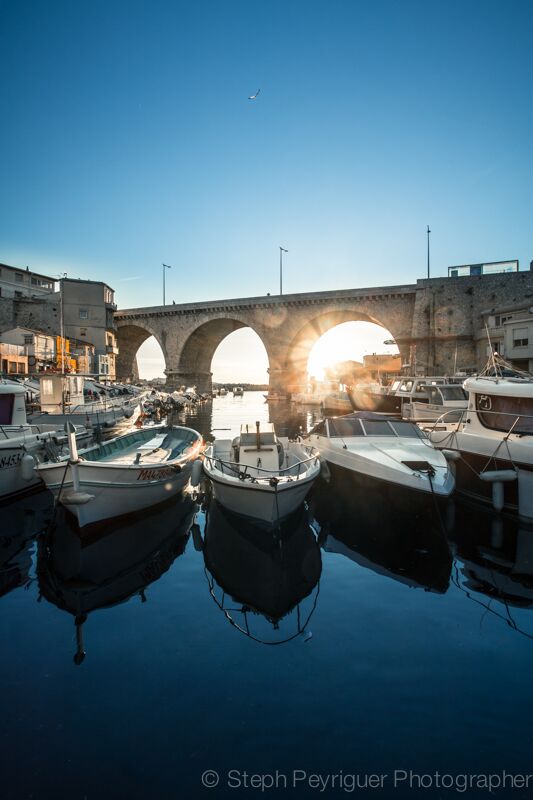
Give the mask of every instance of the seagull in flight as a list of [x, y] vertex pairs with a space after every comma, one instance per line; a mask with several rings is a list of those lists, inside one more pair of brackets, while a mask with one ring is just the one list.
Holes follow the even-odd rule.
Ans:
[[248, 97], [249, 100], [253, 100], [257, 99], [258, 96], [260, 92], [260, 89], [258, 89], [255, 94], [252, 95]]

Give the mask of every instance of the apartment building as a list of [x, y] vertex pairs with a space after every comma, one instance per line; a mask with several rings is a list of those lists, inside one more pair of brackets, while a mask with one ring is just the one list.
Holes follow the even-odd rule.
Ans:
[[116, 308], [113, 289], [103, 282], [64, 278], [61, 283], [63, 318], [65, 337], [90, 342], [94, 347], [94, 371], [101, 379], [116, 380], [116, 357], [118, 353], [114, 315]]
[[37, 297], [41, 298], [54, 292], [55, 286], [55, 279], [29, 270], [29, 267], [22, 269], [10, 266], [2, 263], [0, 266], [0, 298], [12, 298], [19, 299]]

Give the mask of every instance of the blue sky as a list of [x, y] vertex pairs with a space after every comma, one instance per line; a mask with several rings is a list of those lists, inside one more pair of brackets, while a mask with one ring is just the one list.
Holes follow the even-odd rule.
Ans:
[[[161, 303], [161, 261], [174, 265], [167, 275], [167, 299], [181, 302], [277, 292], [278, 244], [287, 246], [283, 284], [286, 292], [412, 282], [425, 274], [426, 223], [431, 225], [433, 274], [445, 274], [447, 265], [518, 257], [524, 269], [533, 257], [533, 57], [533, 3], [528, 0], [501, 2], [363, 2], [359, 0], [239, 2], [94, 2], [0, 0], [0, 187], [0, 261], [44, 271], [105, 280], [115, 287], [121, 308]], [[246, 98], [260, 87], [262, 92], [254, 103]]]

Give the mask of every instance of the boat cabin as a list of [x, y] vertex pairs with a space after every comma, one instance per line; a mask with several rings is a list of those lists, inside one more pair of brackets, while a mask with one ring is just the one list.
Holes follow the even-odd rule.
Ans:
[[469, 433], [478, 433], [482, 428], [484, 433], [488, 431], [503, 432], [525, 436], [533, 434], [533, 381], [508, 378], [501, 379], [486, 377], [466, 379], [464, 386], [469, 395], [467, 422]]
[[76, 375], [64, 375], [57, 373], [47, 372], [40, 377], [40, 404], [42, 413], [57, 414], [63, 414], [65, 410], [84, 405], [84, 378]]
[[316, 425], [310, 432], [309, 436], [325, 436], [329, 438], [339, 438], [341, 447], [343, 439], [354, 437], [394, 437], [427, 438], [415, 424], [375, 412], [355, 412], [341, 417], [326, 418]]
[[240, 436], [232, 441], [233, 453], [233, 460], [238, 463], [241, 470], [246, 470], [248, 474], [260, 477], [266, 475], [265, 471], [278, 472], [280, 467], [283, 456], [281, 443], [277, 440], [273, 423], [261, 423], [257, 422], [254, 424], [241, 424]]
[[26, 391], [24, 386], [11, 382], [0, 382], [0, 426], [27, 426], [25, 402]]

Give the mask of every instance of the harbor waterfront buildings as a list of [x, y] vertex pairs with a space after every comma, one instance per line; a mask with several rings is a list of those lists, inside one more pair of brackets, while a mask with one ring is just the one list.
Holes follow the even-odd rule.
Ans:
[[[118, 351], [114, 315], [116, 308], [113, 289], [104, 282], [66, 278], [56, 279], [6, 265], [0, 265], [0, 340], [7, 344], [24, 348], [24, 353], [28, 358], [27, 371], [36, 372], [47, 369], [61, 369], [61, 358], [65, 358], [65, 369], [93, 374], [102, 380], [115, 380]], [[13, 357], [6, 365], [10, 371], [14, 372]], [[65, 342], [61, 346], [61, 333]]]
[[63, 327], [65, 339], [77, 342], [78, 353], [100, 379], [129, 381], [138, 379], [136, 356], [140, 345], [152, 335], [160, 345], [164, 358], [167, 388], [171, 389], [195, 384], [200, 392], [212, 390], [211, 360], [218, 346], [229, 333], [248, 326], [260, 337], [269, 358], [269, 391], [282, 393], [303, 391], [307, 384], [307, 363], [312, 347], [324, 332], [345, 321], [364, 321], [376, 323], [389, 331], [400, 352], [399, 364], [413, 375], [471, 373], [484, 367], [490, 348], [488, 339], [500, 354], [523, 369], [533, 368], [533, 271], [482, 272], [419, 280], [414, 284], [231, 299], [117, 310], [113, 289], [104, 282], [67, 278], [59, 280], [60, 291], [54, 291], [53, 279], [29, 271], [3, 266], [0, 277], [8, 277], [26, 288], [27, 294], [0, 298], [0, 332], [20, 328], [57, 337]]
[[23, 269], [10, 266], [2, 263], [0, 266], [0, 298], [7, 298], [40, 297], [54, 293], [54, 288], [55, 278], [31, 271], [27, 267]]

